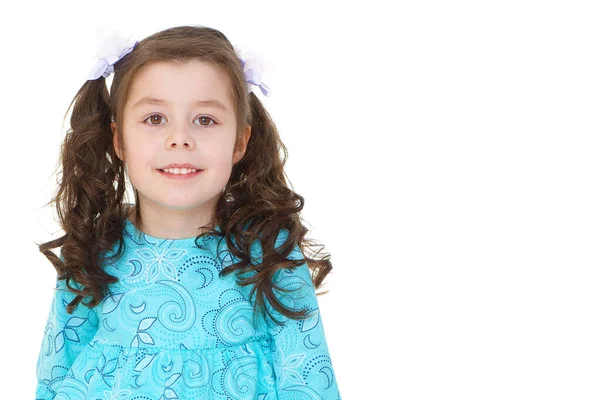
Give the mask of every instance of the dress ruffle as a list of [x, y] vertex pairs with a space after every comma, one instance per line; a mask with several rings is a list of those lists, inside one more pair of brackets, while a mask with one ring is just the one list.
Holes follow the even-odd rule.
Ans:
[[136, 399], [140, 400], [177, 399], [276, 399], [275, 378], [269, 355], [272, 343], [270, 339], [262, 339], [235, 346], [210, 349], [164, 349], [153, 347], [136, 348], [98, 342], [91, 342], [68, 369], [59, 365], [52, 367], [51, 378], [43, 385], [39, 385], [35, 398], [74, 399]]

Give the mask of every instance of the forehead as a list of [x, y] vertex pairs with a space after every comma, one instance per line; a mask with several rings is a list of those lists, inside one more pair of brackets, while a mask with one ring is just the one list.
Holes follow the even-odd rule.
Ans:
[[161, 99], [167, 103], [179, 106], [183, 106], [205, 100], [215, 100], [225, 105], [228, 111], [233, 112], [233, 106], [230, 93], [230, 84], [227, 74], [220, 68], [208, 63], [197, 60], [183, 62], [161, 61], [153, 62], [144, 66], [138, 71], [130, 88], [127, 100], [126, 107], [131, 107], [145, 97]]

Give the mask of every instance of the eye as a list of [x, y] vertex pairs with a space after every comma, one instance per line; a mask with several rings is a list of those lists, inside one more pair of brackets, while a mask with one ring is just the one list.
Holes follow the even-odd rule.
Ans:
[[198, 120], [206, 120], [211, 121], [214, 123], [211, 125], [210, 123], [210, 121], [208, 125], [205, 125], [201, 123], [200, 125], [205, 126], [209, 126], [215, 125], [216, 123], [213, 119], [207, 116], [201, 116], [196, 119]]
[[162, 124], [158, 124], [152, 123], [153, 122], [160, 121], [160, 119], [165, 119], [159, 114], [152, 114], [147, 118], [143, 121], [145, 122], [149, 120], [152, 122], [148, 125], [160, 125]]
[[[149, 125], [163, 125], [160, 123], [153, 123], [153, 122], [162, 121], [160, 120], [165, 118], [162, 115], [158, 114], [152, 114], [147, 118], [143, 121], [145, 122], [149, 120], [152, 122], [148, 123], [146, 124]], [[208, 124], [206, 124], [200, 123], [201, 126], [210, 127], [208, 126], [216, 125], [216, 122], [211, 118], [207, 116], [199, 116], [196, 120], [204, 121], [208, 121]], [[210, 124], [210, 121], [212, 121], [212, 124]]]

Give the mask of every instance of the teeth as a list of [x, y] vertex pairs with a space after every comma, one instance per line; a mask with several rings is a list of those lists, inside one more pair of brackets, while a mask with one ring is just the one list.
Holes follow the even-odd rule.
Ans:
[[195, 172], [197, 171], [196, 169], [180, 168], [170, 168], [168, 169], [161, 169], [161, 171], [170, 173], [175, 174], [186, 174], [191, 172]]

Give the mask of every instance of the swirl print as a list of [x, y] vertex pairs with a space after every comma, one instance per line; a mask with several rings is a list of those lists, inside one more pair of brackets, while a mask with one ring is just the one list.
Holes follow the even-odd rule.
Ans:
[[[296, 289], [291, 293], [281, 294], [279, 298], [286, 305], [310, 310], [309, 318], [300, 321], [287, 319], [270, 308], [271, 313], [286, 323], [281, 327], [263, 319], [253, 321], [253, 304], [250, 297], [250, 288], [237, 285], [234, 273], [220, 278], [219, 273], [228, 263], [238, 261], [232, 256], [227, 256], [228, 250], [224, 242], [212, 237], [203, 238], [199, 247], [194, 238], [169, 240], [147, 236], [126, 219], [123, 234], [125, 249], [119, 260], [104, 268], [119, 281], [109, 285], [109, 294], [93, 310], [80, 303], [71, 315], [66, 312], [66, 307], [75, 295], [66, 289], [64, 280], [56, 280], [56, 290], [50, 309], [36, 367], [37, 382], [36, 399], [130, 399], [145, 400], [188, 399], [341, 399], [327, 346], [315, 292], [307, 265], [279, 271], [276, 277], [279, 286]], [[301, 257], [301, 250], [296, 245], [292, 257]], [[282, 230], [277, 242], [283, 241], [286, 231]], [[261, 257], [259, 245], [253, 256]]]

